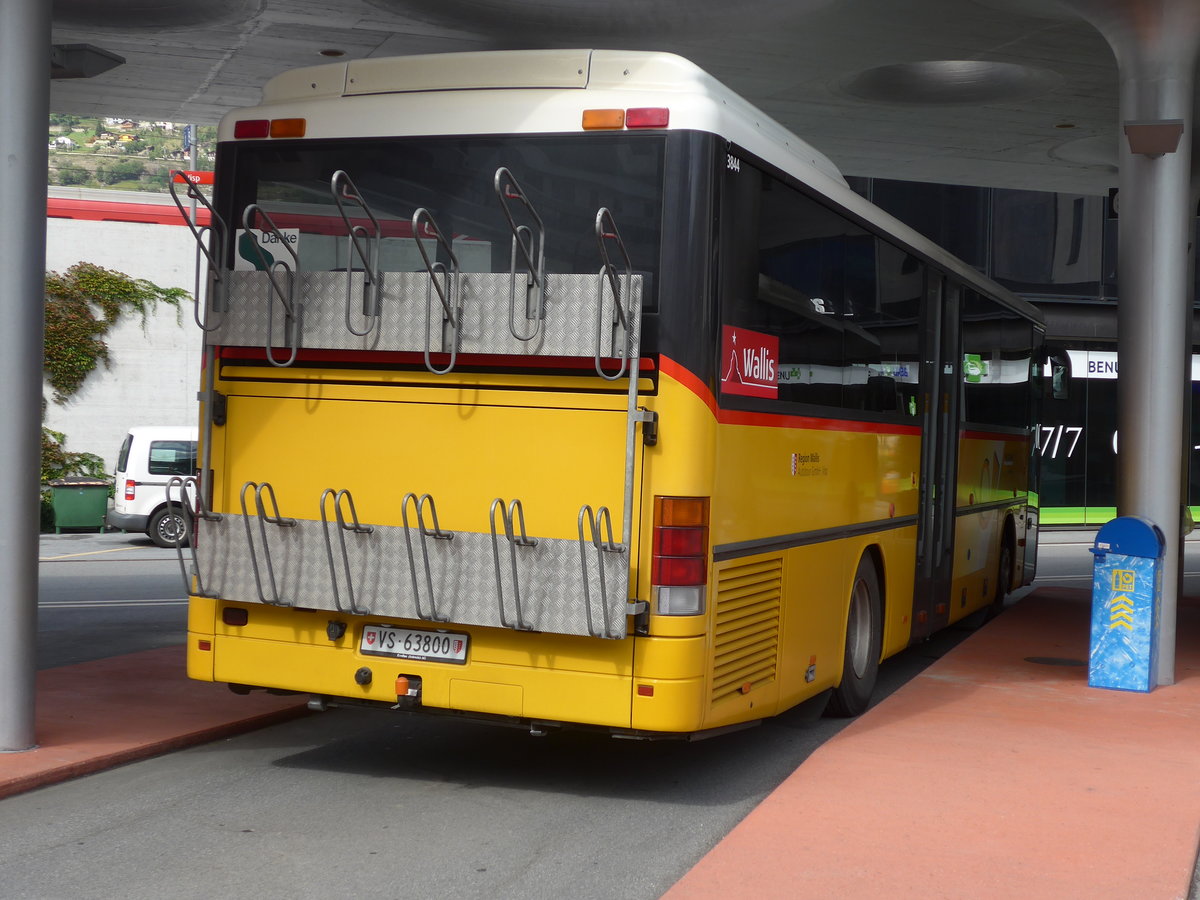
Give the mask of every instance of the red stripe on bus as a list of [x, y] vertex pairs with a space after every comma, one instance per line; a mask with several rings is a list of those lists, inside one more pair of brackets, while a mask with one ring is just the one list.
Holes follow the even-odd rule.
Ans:
[[786, 428], [880, 434], [921, 435], [921, 427], [895, 424], [790, 415], [760, 413], [731, 410], [722, 410], [718, 420], [723, 424]]
[[681, 365], [669, 357], [660, 355], [662, 373], [668, 376], [693, 393], [706, 404], [716, 418], [719, 413], [713, 393], [692, 371]]
[[725, 409], [718, 407], [711, 391], [694, 373], [664, 355], [661, 364], [663, 374], [670, 377], [692, 392], [707, 405], [720, 424], [881, 434], [920, 435], [921, 426], [849, 420]]
[[[173, 205], [59, 198], [47, 198], [47, 217], [92, 221], [111, 221], [182, 226], [186, 224], [177, 207]], [[200, 227], [209, 225], [208, 211], [201, 207], [197, 210], [197, 220]]]
[[[459, 353], [455, 366], [472, 366], [503, 369], [567, 369], [590, 373], [595, 373], [594, 359], [573, 357], [517, 357], [512, 355]], [[405, 351], [321, 350], [302, 350], [298, 353], [296, 363], [340, 363], [408, 365], [424, 364], [424, 356], [421, 352]], [[264, 349], [256, 347], [223, 346], [217, 349], [217, 356], [222, 359], [255, 361], [265, 359]], [[643, 357], [640, 361], [640, 373], [654, 372], [654, 359]], [[601, 358], [607, 372], [616, 371], [621, 360]], [[448, 358], [447, 353], [435, 352], [431, 355], [435, 365], [443, 365]], [[288, 348], [275, 348], [277, 353], [291, 352]]]

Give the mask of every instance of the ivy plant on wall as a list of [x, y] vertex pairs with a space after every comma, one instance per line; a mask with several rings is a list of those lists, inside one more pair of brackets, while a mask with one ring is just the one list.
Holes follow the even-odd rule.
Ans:
[[[159, 302], [174, 306], [179, 316], [180, 301], [191, 296], [180, 288], [164, 288], [144, 279], [138, 279], [82, 261], [62, 273], [48, 272], [45, 281], [45, 319], [44, 370], [56, 403], [64, 404], [78, 392], [89, 376], [100, 364], [109, 365], [109, 349], [103, 338], [126, 314], [137, 313], [144, 327], [148, 315]], [[73, 474], [103, 475], [103, 461], [93, 454], [68, 452], [63, 449], [65, 435], [42, 427], [42, 481]]]

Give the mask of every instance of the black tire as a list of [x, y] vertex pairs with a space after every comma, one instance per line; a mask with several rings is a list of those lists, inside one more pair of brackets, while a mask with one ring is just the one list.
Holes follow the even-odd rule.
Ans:
[[868, 708], [878, 674], [882, 640], [882, 605], [878, 574], [870, 555], [864, 555], [858, 566], [853, 583], [848, 614], [842, 681], [833, 691], [826, 711], [827, 715], [837, 717], [851, 717], [859, 715]]
[[1013, 573], [1014, 555], [1012, 540], [1007, 533], [1002, 541], [999, 563], [997, 569], [997, 583], [996, 592], [990, 608], [993, 617], [1003, 611], [1006, 599], [1011, 589]]
[[186, 516], [177, 511], [163, 507], [153, 514], [148, 522], [147, 534], [158, 547], [175, 547], [177, 539], [182, 535], [181, 546], [187, 546], [190, 538], [190, 526]]

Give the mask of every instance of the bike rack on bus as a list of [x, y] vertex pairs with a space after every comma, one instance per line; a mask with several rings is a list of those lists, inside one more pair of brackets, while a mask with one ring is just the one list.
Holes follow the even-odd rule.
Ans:
[[[543, 221], [509, 169], [502, 166], [497, 169], [494, 178], [494, 188], [513, 235], [510, 258], [509, 317], [510, 332], [516, 339], [527, 342], [536, 339], [540, 334], [545, 318], [545, 229]], [[533, 323], [531, 333], [518, 332], [516, 313], [516, 287], [518, 250], [524, 259], [526, 270], [525, 320]], [[520, 201], [536, 225], [536, 237], [530, 226], [517, 224], [509, 204], [510, 200]]]
[[[329, 488], [322, 493], [320, 502], [322, 526], [330, 571], [334, 603], [339, 612], [347, 612], [357, 615], [367, 615], [372, 611], [368, 608], [361, 608], [356, 605], [353, 583], [345, 534], [349, 532], [362, 535], [371, 534], [375, 529], [371, 525], [360, 525], [352, 496], [347, 489], [336, 490]], [[335, 562], [327, 515], [327, 499], [333, 496], [335, 517], [342, 559], [342, 568], [349, 604], [349, 610], [342, 606], [338, 585], [337, 568]], [[343, 499], [348, 503], [351, 522], [347, 523], [343, 510]]]
[[[425, 208], [418, 208], [412, 216], [412, 229], [414, 238], [430, 278], [426, 301], [426, 317], [424, 361], [427, 369], [433, 374], [442, 375], [449, 373], [455, 367], [461, 324], [461, 281], [459, 264], [450, 242], [438, 227], [431, 213]], [[436, 290], [443, 310], [442, 327], [442, 340], [443, 352], [448, 352], [450, 357], [446, 369], [438, 369], [432, 365], [430, 328], [432, 316], [432, 294]], [[451, 260], [450, 267], [439, 261], [431, 261], [421, 238], [422, 221]], [[438, 276], [440, 272], [443, 283], [439, 283]]]
[[[578, 536], [583, 574], [583, 588], [586, 614], [589, 633], [594, 637], [616, 638], [611, 629], [606, 582], [603, 553], [625, 553], [627, 548], [623, 545], [614, 543], [610, 510], [604, 505], [596, 512], [588, 503], [581, 507], [578, 519]], [[593, 626], [592, 604], [589, 575], [587, 546], [589, 542], [595, 549], [599, 572], [600, 600], [604, 626], [602, 632], [597, 632]], [[585, 533], [585, 520], [590, 528], [590, 539]], [[601, 539], [601, 527], [605, 528], [606, 540]]]
[[[597, 339], [595, 357], [595, 368], [598, 375], [608, 381], [616, 381], [625, 374], [631, 363], [631, 346], [632, 330], [629, 318], [622, 301], [632, 298], [632, 263], [610, 209], [602, 208], [596, 213], [595, 232], [598, 246], [603, 263], [600, 272], [597, 294]], [[606, 281], [612, 291], [614, 302], [614, 310], [611, 334], [615, 345], [619, 335], [623, 342], [621, 366], [615, 374], [609, 375], [603, 369], [601, 361], [605, 330], [603, 319], [603, 294]], [[623, 257], [625, 266], [625, 287], [622, 291], [616, 268], [612, 262], [608, 248], [608, 242], [614, 243]], [[631, 374], [631, 379], [637, 376]]]
[[[265, 348], [267, 360], [276, 367], [287, 367], [293, 364], [297, 356], [300, 342], [302, 307], [296, 296], [296, 284], [300, 272], [298, 256], [271, 218], [258, 204], [251, 204], [243, 211], [243, 225], [248, 239], [266, 274], [271, 291], [279, 300], [285, 311], [284, 342], [291, 348], [290, 356], [283, 362], [277, 361], [272, 351], [273, 319], [274, 303], [268, 298]], [[292, 264], [282, 259], [268, 257], [254, 233], [253, 221], [256, 216], [261, 217], [267, 225], [264, 231], [273, 235], [278, 243], [292, 258]], [[276, 278], [276, 273], [279, 269], [283, 272], [286, 288], [281, 288]]]
[[[369, 336], [379, 326], [382, 279], [378, 264], [379, 248], [382, 235], [381, 226], [345, 170], [337, 170], [332, 176], [330, 186], [332, 197], [347, 228], [347, 266], [345, 322], [347, 329], [356, 336]], [[364, 280], [361, 316], [367, 320], [366, 329], [361, 331], [355, 328], [351, 321], [352, 293], [351, 262], [354, 256], [358, 257], [364, 269]], [[355, 203], [370, 220], [371, 229], [351, 221], [345, 206], [346, 202]], [[367, 240], [367, 249], [360, 243], [360, 239]]]
[[[282, 527], [294, 527], [298, 524], [296, 519], [280, 516], [274, 489], [269, 482], [256, 483], [248, 480], [243, 486], [240, 493], [240, 500], [248, 547], [257, 590], [261, 602], [268, 605], [289, 607], [293, 604], [282, 601], [279, 595], [265, 527], [267, 523]], [[249, 488], [254, 488], [254, 498], [262, 546], [272, 599], [268, 600], [264, 592], [254, 541], [249, 521], [249, 512], [247, 508], [246, 493]], [[269, 496], [273, 512], [269, 517], [266, 512], [263, 497], [264, 489]]]
[[[198, 479], [194, 476], [174, 476], [168, 481], [166, 489], [166, 506], [168, 515], [174, 515], [177, 507], [181, 518], [186, 525], [189, 519], [194, 520], [221, 521], [223, 515], [209, 512], [204, 506], [202, 494], [199, 488]], [[185, 588], [188, 593], [196, 596], [212, 598], [218, 596], [205, 590], [197, 556], [195, 541], [191, 545], [191, 578], [183, 554], [183, 531], [181, 530], [174, 543]], [[176, 487], [179, 492], [179, 502], [172, 500], [172, 491]], [[195, 588], [193, 592], [192, 576], [195, 580]]]
[[[491, 537], [497, 587], [500, 619], [503, 626], [517, 630], [528, 631], [532, 630], [532, 626], [525, 623], [522, 615], [520, 586], [517, 563], [516, 547], [535, 547], [539, 541], [527, 537], [522, 504], [519, 499], [513, 499], [506, 510], [503, 499], [497, 497], [491, 504], [490, 515]], [[505, 608], [496, 515], [499, 508], [505, 538], [508, 542], [516, 619], [515, 624], [508, 622]], [[514, 517], [519, 525], [519, 537], [514, 530]]]
[[[197, 243], [197, 252], [203, 254], [207, 262], [208, 303], [201, 309], [205, 301], [201, 299], [199, 255], [197, 261], [193, 298], [193, 316], [197, 325], [205, 334], [214, 331], [220, 326], [226, 307], [229, 284], [224, 274], [227, 248], [228, 228], [196, 184], [190, 181], [182, 171], [172, 170], [169, 174], [169, 191], [184, 220]], [[209, 213], [211, 223], [207, 226], [197, 226], [178, 195], [176, 187], [176, 175], [187, 184], [186, 199], [200, 203]], [[216, 252], [207, 245], [206, 239], [211, 233]], [[209, 311], [218, 316], [216, 323], [209, 323]]]
[[[424, 620], [443, 622], [449, 621], [449, 616], [439, 616], [432, 581], [432, 577], [426, 538], [431, 537], [438, 540], [453, 540], [454, 533], [440, 529], [434, 501], [429, 493], [419, 496], [414, 492], [408, 492], [402, 500], [402, 518], [405, 531], [404, 536], [409, 558], [411, 576], [418, 617]], [[426, 616], [422, 603], [415, 556], [411, 545], [411, 530], [408, 511], [410, 499], [414, 505], [421, 542], [421, 550], [430, 614]], [[427, 529], [424, 518], [424, 508], [428, 503], [433, 525], [432, 530]]]
[[[632, 541], [636, 430], [637, 423], [642, 421], [644, 429], [654, 418], [654, 413], [637, 408], [640, 368], [641, 316], [641, 296], [632, 290], [632, 262], [611, 211], [604, 206], [596, 212], [595, 233], [603, 264], [600, 273], [597, 309], [597, 345], [595, 363], [597, 374], [610, 382], [628, 374], [624, 501], [621, 538], [628, 543]], [[603, 310], [603, 293], [606, 281], [614, 297], [613, 338], [616, 344], [618, 327], [624, 344], [624, 353], [619, 371], [612, 375], [606, 374], [601, 365], [602, 342], [604, 333]], [[609, 252], [609, 243], [615, 244], [624, 260], [625, 269], [624, 290]], [[630, 612], [640, 611], [640, 602], [634, 602]]]

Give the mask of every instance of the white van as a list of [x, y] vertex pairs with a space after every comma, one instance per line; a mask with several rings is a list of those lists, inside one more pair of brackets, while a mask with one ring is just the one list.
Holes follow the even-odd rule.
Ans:
[[116, 467], [114, 501], [106, 519], [108, 526], [126, 531], [144, 532], [160, 547], [173, 546], [181, 533], [186, 544], [189, 531], [178, 506], [168, 511], [166, 489], [171, 478], [197, 475], [197, 447], [198, 429], [194, 426], [142, 426], [131, 428], [121, 447]]

